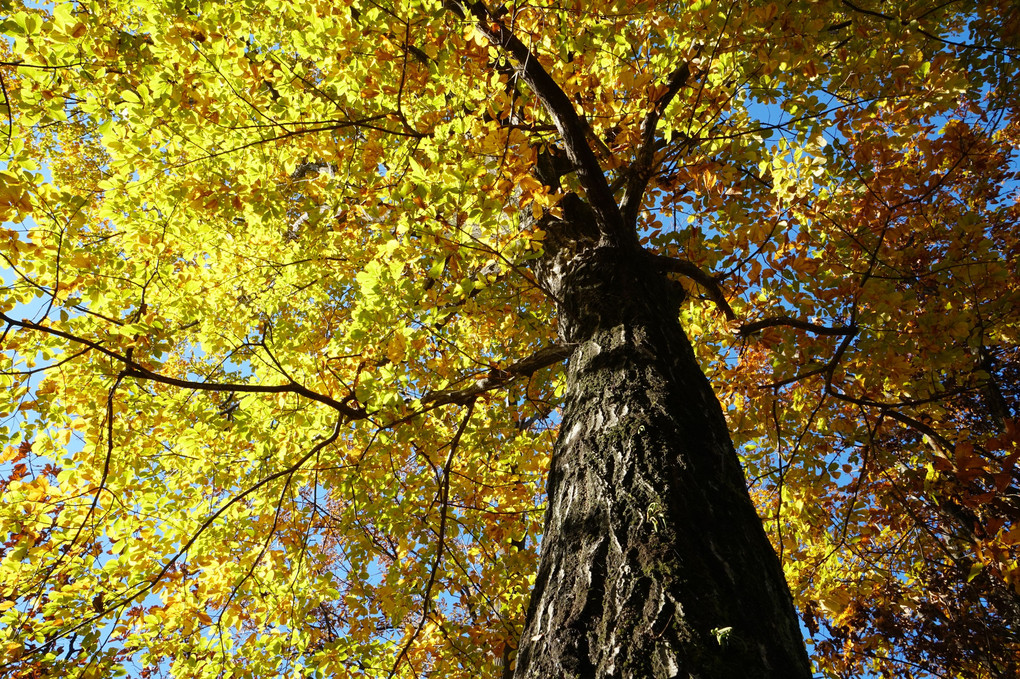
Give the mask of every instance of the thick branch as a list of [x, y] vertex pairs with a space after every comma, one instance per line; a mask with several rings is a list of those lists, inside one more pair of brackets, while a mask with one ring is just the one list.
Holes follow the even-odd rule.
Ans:
[[575, 110], [569, 98], [539, 62], [538, 58], [498, 19], [480, 2], [458, 4], [463, 12], [473, 18], [477, 29], [485, 35], [492, 44], [505, 50], [516, 64], [517, 73], [539, 99], [551, 117], [564, 143], [564, 147], [592, 207], [601, 236], [612, 245], [638, 246], [636, 234], [626, 229], [619, 209], [610, 191], [608, 183], [595, 155], [586, 140], [586, 126]]
[[157, 373], [143, 366], [126, 354], [122, 354], [105, 347], [101, 344], [51, 327], [41, 325], [27, 320], [17, 321], [0, 312], [0, 319], [10, 326], [33, 330], [59, 337], [99, 352], [123, 364], [125, 368], [120, 375], [124, 377], [132, 377], [193, 390], [247, 393], [293, 393], [329, 406], [350, 420], [366, 418], [367, 414], [361, 407], [350, 405], [351, 399], [340, 401], [314, 391], [294, 381], [276, 385], [257, 385], [241, 383], [200, 382], [175, 378]]
[[574, 346], [567, 344], [556, 344], [544, 348], [504, 369], [494, 369], [484, 378], [478, 380], [470, 386], [457, 390], [438, 391], [426, 394], [421, 403], [436, 406], [450, 404], [459, 404], [466, 405], [473, 402], [480, 394], [503, 386], [519, 377], [527, 377], [541, 369], [563, 361], [573, 352]]
[[662, 255], [648, 254], [655, 266], [664, 271], [678, 273], [694, 281], [705, 289], [708, 295], [729, 320], [736, 320], [736, 316], [726, 299], [724, 292], [717, 279], [690, 262]]
[[648, 112], [641, 124], [641, 144], [634, 162], [629, 169], [626, 188], [620, 207], [625, 225], [635, 225], [640, 207], [641, 200], [651, 176], [655, 152], [655, 135], [658, 123], [663, 113], [673, 99], [686, 84], [690, 76], [689, 64], [685, 63], [670, 74], [666, 86], [666, 90], [656, 101], [651, 111]]
[[841, 326], [829, 327], [786, 316], [779, 316], [771, 318], [763, 319], [742, 325], [738, 332], [739, 336], [746, 337], [757, 333], [766, 328], [781, 326], [793, 327], [811, 332], [818, 335], [833, 336], [852, 335], [859, 329], [855, 326]]

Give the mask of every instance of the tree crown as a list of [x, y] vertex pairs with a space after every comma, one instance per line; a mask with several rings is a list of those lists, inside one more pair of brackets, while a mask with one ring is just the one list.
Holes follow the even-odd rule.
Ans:
[[72, 3], [43, 6], [12, 0], [0, 48], [5, 123], [0, 191], [4, 392], [0, 666], [27, 677], [77, 657], [80, 676], [101, 676], [137, 661], [178, 676], [329, 674], [494, 676], [518, 637], [541, 532], [543, 486], [564, 380], [556, 367], [571, 351], [555, 334], [555, 292], [538, 285], [531, 265], [548, 252], [547, 231], [573, 202], [586, 206], [603, 245], [640, 253], [687, 290], [678, 311], [727, 410], [752, 489], [805, 617], [820, 669], [837, 677], [871, 666], [903, 676], [1006, 676], [1016, 667], [1018, 610], [1016, 377], [1020, 298], [1017, 285], [1018, 12], [1009, 0], [603, 2], [459, 3], [434, 0]]

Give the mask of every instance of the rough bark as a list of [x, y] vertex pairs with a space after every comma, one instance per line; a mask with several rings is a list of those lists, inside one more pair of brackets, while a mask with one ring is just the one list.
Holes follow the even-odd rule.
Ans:
[[558, 301], [561, 339], [578, 346], [569, 360], [566, 404], [548, 482], [548, 506], [538, 575], [516, 661], [516, 679], [605, 678], [805, 679], [812, 676], [792, 602], [778, 561], [748, 495], [744, 478], [719, 404], [678, 321], [676, 288], [639, 253], [605, 245], [579, 198], [564, 202], [566, 221], [548, 225], [546, 257], [535, 266], [541, 283]]

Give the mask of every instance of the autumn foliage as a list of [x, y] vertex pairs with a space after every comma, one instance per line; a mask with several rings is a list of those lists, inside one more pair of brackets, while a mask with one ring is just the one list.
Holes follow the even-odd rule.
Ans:
[[460, 3], [431, 0], [10, 2], [0, 23], [0, 254], [3, 258], [0, 415], [0, 672], [3, 676], [348, 677], [496, 677], [514, 660], [541, 543], [545, 480], [565, 386], [553, 304], [529, 268], [543, 250], [541, 220], [584, 185], [570, 170], [550, 182], [541, 169], [564, 145], [546, 104], [521, 80], [516, 62], [483, 30], [499, 23], [518, 37], [573, 104], [614, 197], [630, 207], [640, 242], [686, 290], [679, 314], [725, 410], [754, 501], [782, 563], [820, 676], [1009, 678], [1020, 675], [1020, 348], [1020, 12], [1012, 0], [748, 0]]

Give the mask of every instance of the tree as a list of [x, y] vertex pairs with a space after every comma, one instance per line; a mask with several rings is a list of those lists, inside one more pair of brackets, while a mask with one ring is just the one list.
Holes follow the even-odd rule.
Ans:
[[140, 664], [139, 676], [806, 677], [812, 674], [793, 600], [814, 647], [815, 671], [830, 675], [1013, 677], [1020, 662], [1016, 358], [1020, 314], [1017, 175], [1019, 14], [1010, 0], [854, 0], [479, 3], [427, 0], [217, 3], [192, 0], [27, 4], [13, 0], [0, 47], [6, 133], [2, 189], [4, 423], [0, 664], [9, 676], [108, 676]]

